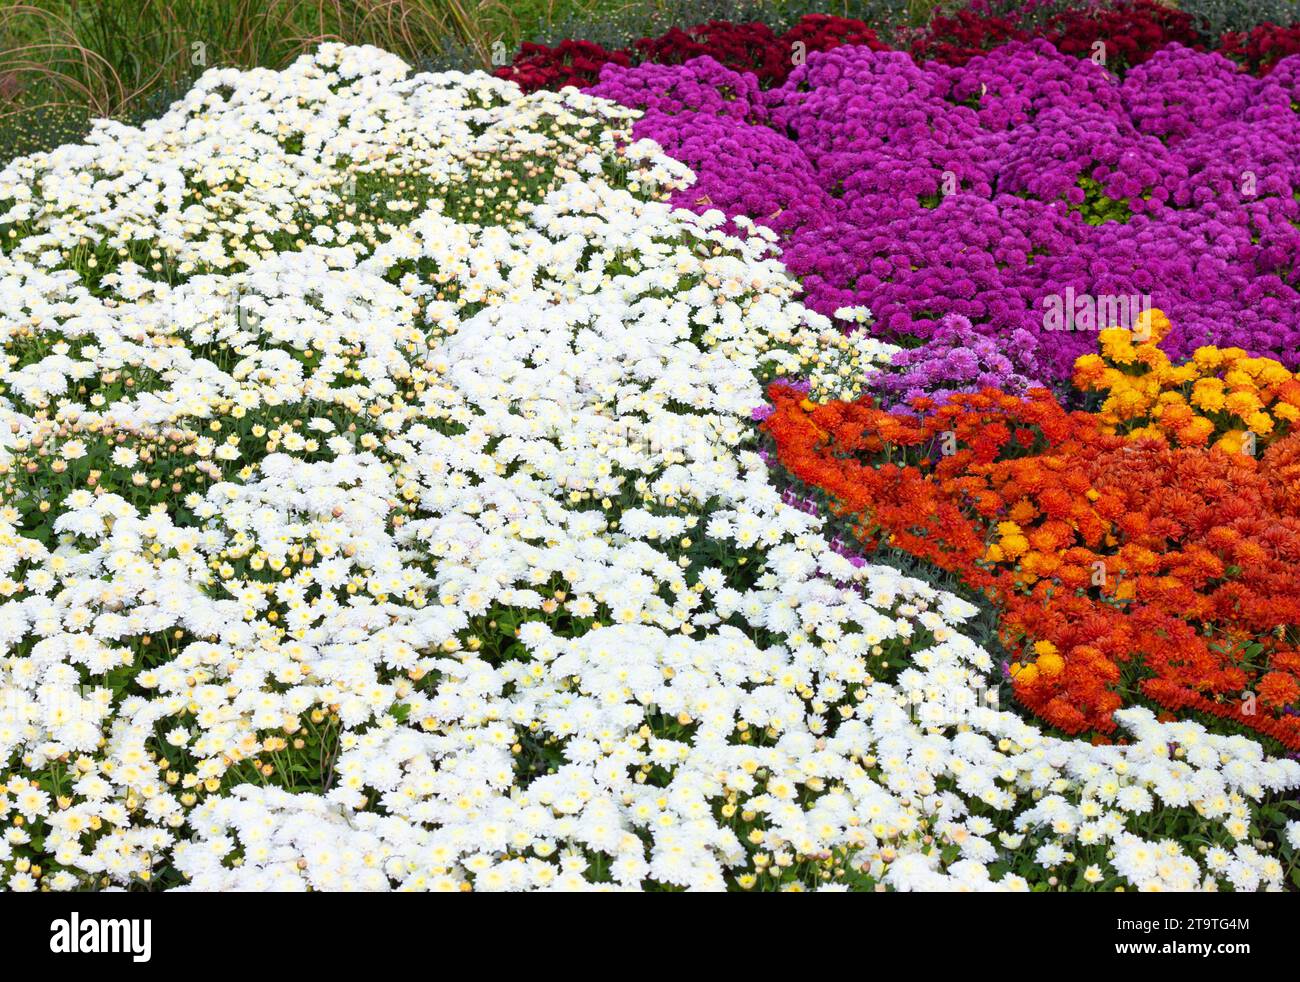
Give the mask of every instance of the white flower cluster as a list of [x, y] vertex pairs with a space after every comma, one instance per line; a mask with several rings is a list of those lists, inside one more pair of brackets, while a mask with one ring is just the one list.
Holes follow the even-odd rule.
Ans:
[[[105, 125], [88, 144], [18, 161], [0, 172], [0, 345], [0, 739], [0, 882], [14, 890], [157, 880], [198, 889], [1026, 889], [1055, 878], [1151, 888], [1280, 888], [1284, 869], [1262, 842], [1260, 801], [1300, 784], [1300, 764], [1267, 759], [1255, 742], [1124, 711], [1129, 745], [1097, 747], [1045, 735], [983, 694], [992, 659], [960, 630], [974, 608], [890, 568], [853, 561], [831, 548], [819, 519], [785, 503], [770, 482], [751, 417], [766, 378], [803, 371], [831, 324], [805, 308], [762, 234], [725, 236], [719, 216], [675, 212], [659, 200], [691, 175], [652, 146], [627, 140], [627, 110], [570, 91], [529, 95], [487, 76], [418, 75], [373, 49], [326, 46], [282, 73], [213, 71], [162, 119], [140, 130]], [[1142, 833], [1157, 807], [1186, 840]], [[865, 346], [849, 359], [887, 358], [887, 346]]]
[[890, 367], [894, 356], [904, 349], [873, 336], [868, 328], [872, 315], [867, 307], [837, 309], [834, 316], [842, 322], [860, 325], [847, 333], [836, 328], [826, 330], [814, 337], [807, 337], [799, 349], [800, 372], [808, 387], [808, 398], [815, 403], [834, 401], [852, 402], [867, 393], [869, 379], [878, 371]]

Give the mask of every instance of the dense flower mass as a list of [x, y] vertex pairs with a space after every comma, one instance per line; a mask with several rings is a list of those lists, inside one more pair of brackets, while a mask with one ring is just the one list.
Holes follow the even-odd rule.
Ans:
[[[1095, 349], [1095, 331], [1121, 321], [1095, 323], [1110, 302], [1163, 308], [1173, 325], [1165, 347], [1176, 358], [1210, 344], [1298, 365], [1300, 302], [1294, 268], [1300, 242], [1295, 145], [1300, 133], [1292, 78], [1300, 59], [1285, 59], [1263, 80], [1244, 73], [1223, 57], [1170, 45], [1119, 80], [1094, 62], [1066, 56], [1040, 40], [1004, 45], [959, 67], [916, 64], [905, 55], [850, 46], [813, 54], [783, 84], [764, 93], [749, 76], [702, 57], [680, 66], [606, 67], [592, 93], [646, 110], [635, 131], [660, 143], [698, 172], [698, 182], [675, 197], [682, 206], [749, 215], [778, 233], [787, 267], [801, 279], [809, 306], [830, 316], [839, 307], [869, 306], [885, 339], [931, 339], [949, 316], [960, 316], [1007, 349], [1026, 350], [1017, 339], [1028, 333], [1042, 382], [1068, 383], [1076, 357]], [[1048, 313], [1069, 304], [1069, 316], [1053, 323]]]
[[807, 14], [787, 30], [778, 34], [763, 23], [736, 23], [714, 20], [687, 28], [673, 27], [660, 36], [635, 39], [628, 48], [611, 50], [589, 41], [565, 40], [554, 46], [526, 42], [510, 65], [499, 68], [496, 74], [519, 84], [526, 91], [575, 85], [581, 87], [595, 83], [604, 64], [629, 65], [633, 63], [677, 64], [706, 55], [734, 70], [751, 73], [764, 88], [784, 82], [793, 68], [804, 60], [809, 52], [826, 50], [843, 45], [862, 45], [878, 50], [888, 49], [873, 30], [860, 20], [824, 14]]
[[[1243, 31], [1228, 31], [1213, 37], [1197, 17], [1158, 0], [1120, 0], [1116, 2], [1086, 2], [1060, 9], [1028, 0], [1009, 12], [994, 16], [985, 0], [973, 0], [965, 7], [950, 12], [941, 4], [924, 28], [896, 30], [892, 46], [913, 55], [918, 61], [960, 65], [1012, 41], [1047, 40], [1064, 53], [1102, 63], [1119, 73], [1144, 62], [1165, 46], [1174, 43], [1202, 50], [1216, 50], [1257, 74], [1267, 74], [1283, 57], [1300, 52], [1300, 23], [1287, 26], [1264, 22]], [[638, 38], [614, 50], [587, 40], [565, 39], [552, 46], [526, 41], [509, 64], [496, 70], [499, 76], [516, 82], [526, 90], [594, 85], [604, 64], [677, 63], [705, 55], [734, 70], [753, 72], [764, 88], [781, 84], [809, 53], [846, 45], [867, 46], [880, 51], [891, 47], [876, 29], [859, 19], [810, 13], [781, 33], [764, 24], [714, 20], [688, 27], [674, 27], [659, 36]]]
[[1300, 24], [1284, 26], [1266, 22], [1243, 32], [1227, 32], [1222, 36], [1220, 50], [1226, 56], [1241, 63], [1249, 70], [1257, 74], [1266, 74], [1273, 70], [1281, 60], [1295, 54], [1300, 54]]
[[[630, 132], [635, 111], [577, 91], [532, 93], [482, 74], [417, 74], [378, 50], [327, 45], [282, 72], [213, 70], [162, 118], [141, 128], [101, 123], [87, 143], [17, 160], [0, 171], [0, 482], [0, 882], [13, 891], [142, 884], [201, 889], [1034, 889], [1050, 881], [1078, 888], [1281, 888], [1300, 838], [1269, 803], [1300, 784], [1300, 763], [1269, 756], [1259, 742], [1129, 707], [1112, 718], [1126, 742], [1100, 746], [1047, 734], [998, 701], [995, 659], [969, 635], [972, 604], [849, 552], [819, 517], [774, 485], [752, 416], [773, 378], [804, 379], [799, 391], [850, 398], [898, 352], [807, 307], [772, 248], [777, 234], [736, 212], [674, 210], [667, 197], [692, 193], [688, 168]], [[944, 384], [979, 383], [962, 359]], [[858, 306], [832, 311], [841, 322], [870, 319]], [[1270, 471], [1296, 480], [1290, 455]]]
[[[1191, 15], [1154, 0], [1129, 0], [1114, 5], [1086, 4], [1061, 10], [1031, 23], [1015, 14], [1000, 17], [986, 15], [978, 2], [951, 15], [936, 14], [910, 50], [920, 60], [962, 64], [1009, 41], [1026, 41], [1038, 36], [1051, 42], [1063, 53], [1104, 62], [1117, 70], [1143, 63], [1164, 45], [1175, 43], [1200, 47], [1203, 40]], [[1032, 1], [1021, 9], [1027, 12], [1036, 6]]]
[[[1112, 395], [1099, 414], [1067, 413], [1040, 387], [1023, 399], [989, 388], [975, 395], [954, 395], [942, 407], [926, 397], [912, 403], [920, 418], [859, 401], [818, 404], [785, 384], [772, 387], [774, 406], [762, 425], [775, 439], [778, 458], [795, 476], [828, 495], [833, 511], [851, 517], [855, 533], [869, 544], [885, 542], [960, 575], [998, 606], [1002, 636], [1014, 656], [1009, 668], [1018, 698], [1065, 732], [1114, 732], [1114, 711], [1139, 693], [1168, 709], [1214, 713], [1300, 749], [1300, 597], [1293, 571], [1300, 558], [1300, 498], [1295, 493], [1300, 437], [1265, 433], [1246, 444], [1239, 429], [1208, 447], [1215, 423], [1204, 415], [1205, 429], [1172, 418], [1189, 405], [1175, 389], [1131, 400], [1123, 383], [1172, 376], [1222, 392], [1223, 381], [1197, 367], [1235, 362], [1225, 377], [1234, 388], [1224, 402], [1243, 396], [1259, 403], [1254, 377], [1291, 378], [1276, 362], [1250, 364], [1230, 352], [1203, 348], [1186, 368], [1170, 365], [1158, 348], [1104, 332], [1103, 347], [1121, 366], [1140, 358], [1154, 369], [1132, 379], [1108, 368]], [[1274, 409], [1283, 417], [1295, 414], [1300, 392], [1285, 383]], [[1134, 426], [1128, 411], [1153, 413], [1154, 423], [1117, 434], [1116, 425]]]
[[1084, 356], [1076, 362], [1074, 383], [1080, 390], [1106, 393], [1098, 417], [1107, 433], [1122, 429], [1130, 436], [1159, 435], [1180, 446], [1203, 446], [1213, 441], [1225, 451], [1252, 454], [1290, 434], [1300, 414], [1300, 379], [1271, 359], [1249, 357], [1240, 349], [1199, 348], [1185, 364], [1175, 366], [1158, 344], [1170, 325], [1162, 316], [1147, 340], [1137, 342], [1132, 331], [1114, 327], [1099, 333], [1101, 354]]
[[980, 333], [962, 315], [948, 315], [937, 326], [929, 342], [919, 348], [897, 351], [887, 365], [865, 379], [865, 387], [874, 390], [881, 404], [908, 406], [916, 399], [925, 398], [941, 403], [954, 393], [980, 391], [991, 388], [1015, 395], [1023, 395], [1031, 388], [1042, 385], [1035, 379], [1038, 369], [1034, 354], [1035, 343], [1032, 335], [1022, 330], [1015, 331], [1005, 344]]

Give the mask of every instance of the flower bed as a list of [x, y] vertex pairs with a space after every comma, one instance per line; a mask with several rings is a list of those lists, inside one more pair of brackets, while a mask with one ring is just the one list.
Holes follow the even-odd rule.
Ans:
[[[1154, 0], [1124, 0], [1116, 4], [1090, 3], [1041, 16], [1032, 3], [1022, 4], [1021, 15], [993, 16], [979, 0], [950, 14], [939, 12], [920, 31], [899, 30], [896, 44], [919, 61], [959, 65], [1012, 41], [1047, 40], [1063, 53], [1100, 62], [1120, 73], [1146, 61], [1162, 48], [1174, 43], [1202, 50], [1216, 50], [1257, 74], [1267, 74], [1283, 57], [1300, 52], [1300, 25], [1261, 23], [1245, 31], [1227, 31], [1216, 37], [1206, 34], [1199, 18]], [[782, 83], [809, 53], [851, 44], [885, 51], [891, 47], [878, 30], [858, 19], [809, 13], [784, 32], [777, 32], [763, 24], [713, 20], [689, 27], [674, 27], [658, 37], [640, 37], [623, 48], [610, 49], [591, 41], [567, 39], [551, 46], [533, 42], [524, 43], [509, 65], [496, 70], [499, 76], [516, 82], [527, 91], [571, 85], [585, 87], [596, 83], [604, 64], [677, 63], [707, 55], [732, 70], [753, 72], [764, 89]]]
[[1098, 322], [1070, 316], [1052, 322], [1047, 314], [1086, 299], [1143, 301], [1165, 310], [1174, 325], [1165, 347], [1176, 358], [1203, 346], [1239, 347], [1295, 367], [1300, 356], [1300, 304], [1294, 260], [1300, 241], [1295, 146], [1300, 119], [1291, 107], [1297, 58], [1285, 59], [1263, 80], [1242, 73], [1222, 57], [1171, 45], [1128, 73], [1123, 82], [1090, 61], [1064, 56], [1042, 40], [1005, 45], [960, 67], [918, 66], [904, 54], [848, 46], [812, 56], [781, 85], [764, 93], [750, 74], [735, 72], [706, 57], [678, 66], [607, 67], [591, 93], [647, 110], [635, 133], [655, 140], [697, 172], [697, 183], [674, 198], [682, 206], [748, 215], [777, 231], [786, 265], [802, 281], [808, 305], [828, 315], [841, 307], [869, 306], [884, 338], [930, 340], [946, 316], [958, 315], [1011, 349], [1011, 336], [1029, 336], [1041, 381], [1065, 386], [1077, 357], [1093, 349]]
[[[764, 392], [778, 399], [768, 432], [834, 413], [889, 425], [891, 435], [933, 431], [929, 392], [952, 417], [986, 406], [1038, 417], [1050, 440], [1082, 440], [1037, 383], [1057, 362], [985, 345], [987, 320], [950, 318], [920, 355], [842, 326], [871, 318], [790, 272], [797, 254], [769, 204], [809, 229], [841, 207], [831, 188], [798, 200], [764, 183], [737, 193], [718, 171], [695, 175], [657, 143], [637, 138], [636, 109], [576, 90], [532, 92], [483, 74], [417, 74], [379, 50], [326, 45], [283, 72], [212, 70], [162, 118], [139, 128], [102, 122], [87, 143], [19, 159], [0, 170], [0, 488], [0, 885], [13, 890], [89, 888], [517, 890], [530, 889], [1279, 889], [1294, 879], [1300, 828], [1276, 803], [1300, 785], [1300, 766], [1240, 731], [1059, 688], [1079, 675], [1077, 651], [1017, 662], [1016, 694], [1066, 702], [1112, 736], [1105, 745], [1050, 732], [1007, 702], [973, 603], [845, 547], [836, 521], [783, 486], [763, 451]], [[840, 166], [847, 183], [871, 134], [817, 123], [857, 99], [833, 88], [837, 71], [902, 95], [885, 123], [909, 134], [853, 194], [882, 196], [911, 181], [905, 153], [948, 161], [946, 146], [1043, 107], [1017, 77], [976, 114], [906, 72], [906, 56], [865, 46], [816, 55], [774, 91], [710, 61], [602, 70], [622, 98], [656, 104], [637, 127], [729, 123], [749, 141], [734, 159], [764, 175], [797, 161], [781, 128], [819, 134], [799, 165], [812, 186]], [[1153, 378], [1123, 386], [1119, 347], [1079, 377], [1109, 400], [1082, 441], [1099, 454], [1168, 431], [1189, 446], [1145, 450], [1170, 468], [1194, 454], [1250, 473], [1239, 541], [1246, 562], [1275, 543], [1249, 522], [1295, 481], [1290, 378], [1222, 350], [1185, 377], [1144, 349]], [[1274, 421], [1257, 469], [1208, 444], [1259, 413]], [[998, 430], [962, 433], [992, 480]], [[909, 405], [890, 415], [862, 403], [812, 403], [870, 392]], [[1256, 599], [1280, 584], [1274, 564], [1241, 575]], [[978, 60], [925, 76], [950, 87], [982, 70]], [[1284, 683], [1259, 679], [1261, 704], [1278, 721]], [[1030, 47], [1050, 77], [1078, 64]], [[1023, 202], [1073, 231], [1067, 207]], [[974, 195], [932, 209], [992, 207]], [[1270, 674], [1295, 671], [1273, 644]], [[971, 395], [992, 380], [1016, 394]]]
[[1009, 41], [1026, 41], [1038, 37], [1049, 41], [1061, 52], [1084, 58], [1102, 60], [1111, 69], [1122, 70], [1142, 63], [1171, 42], [1200, 48], [1206, 39], [1200, 34], [1191, 15], [1151, 0], [1134, 0], [1113, 6], [1089, 5], [1063, 10], [1035, 23], [1021, 23], [1018, 18], [989, 16], [979, 12], [979, 3], [948, 16], [937, 13], [919, 39], [912, 43], [910, 51], [919, 61], [936, 61], [958, 66]]
[[[1100, 414], [1067, 413], [1040, 387], [1024, 399], [990, 388], [973, 395], [952, 395], [942, 407], [923, 397], [911, 403], [916, 415], [884, 411], [867, 402], [813, 402], [785, 384], [770, 390], [775, 406], [762, 425], [774, 437], [778, 459], [793, 475], [828, 495], [833, 511], [852, 517], [856, 534], [870, 545], [883, 541], [958, 574], [997, 605], [1017, 696], [1043, 718], [1066, 732], [1114, 732], [1113, 713], [1139, 694], [1168, 710], [1212, 713], [1300, 749], [1300, 598], [1292, 572], [1300, 557], [1300, 496], [1296, 496], [1300, 435], [1287, 435], [1300, 414], [1300, 384], [1277, 363], [1208, 348], [1198, 351], [1196, 363], [1173, 368], [1154, 342], [1134, 346], [1130, 332], [1117, 329], [1102, 333], [1102, 346], [1115, 367], [1081, 358], [1083, 380], [1112, 392]], [[1238, 419], [1216, 424], [1217, 413], [1283, 420], [1245, 448]], [[1200, 376], [1200, 366], [1224, 367], [1229, 391], [1215, 374]], [[1215, 405], [1214, 414], [1196, 415], [1191, 407]], [[1149, 372], [1124, 374], [1135, 362]]]
[[611, 50], [589, 41], [565, 40], [554, 46], [526, 42], [509, 66], [498, 69], [496, 75], [518, 83], [525, 91], [573, 85], [583, 87], [595, 83], [604, 64], [630, 65], [634, 63], [675, 64], [706, 55], [737, 71], [751, 72], [764, 88], [783, 83], [796, 63], [810, 52], [829, 50], [842, 45], [864, 45], [880, 51], [888, 48], [863, 21], [824, 14], [809, 14], [780, 35], [762, 23], [739, 24], [716, 20], [686, 28], [675, 27], [655, 38], [644, 37], [634, 40], [628, 48]]

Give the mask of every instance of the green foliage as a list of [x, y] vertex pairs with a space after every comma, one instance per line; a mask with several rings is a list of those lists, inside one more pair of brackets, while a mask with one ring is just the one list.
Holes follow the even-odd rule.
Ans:
[[1226, 31], [1244, 31], [1263, 23], [1289, 24], [1300, 20], [1300, 3], [1295, 0], [1181, 0], [1175, 6], [1196, 18], [1205, 33], [1216, 37]]
[[1133, 215], [1126, 199], [1113, 199], [1107, 196], [1098, 182], [1082, 175], [1076, 184], [1085, 191], [1085, 201], [1079, 205], [1071, 205], [1070, 211], [1081, 213], [1085, 222], [1090, 225], [1097, 226], [1111, 221], [1123, 223], [1127, 223]]

